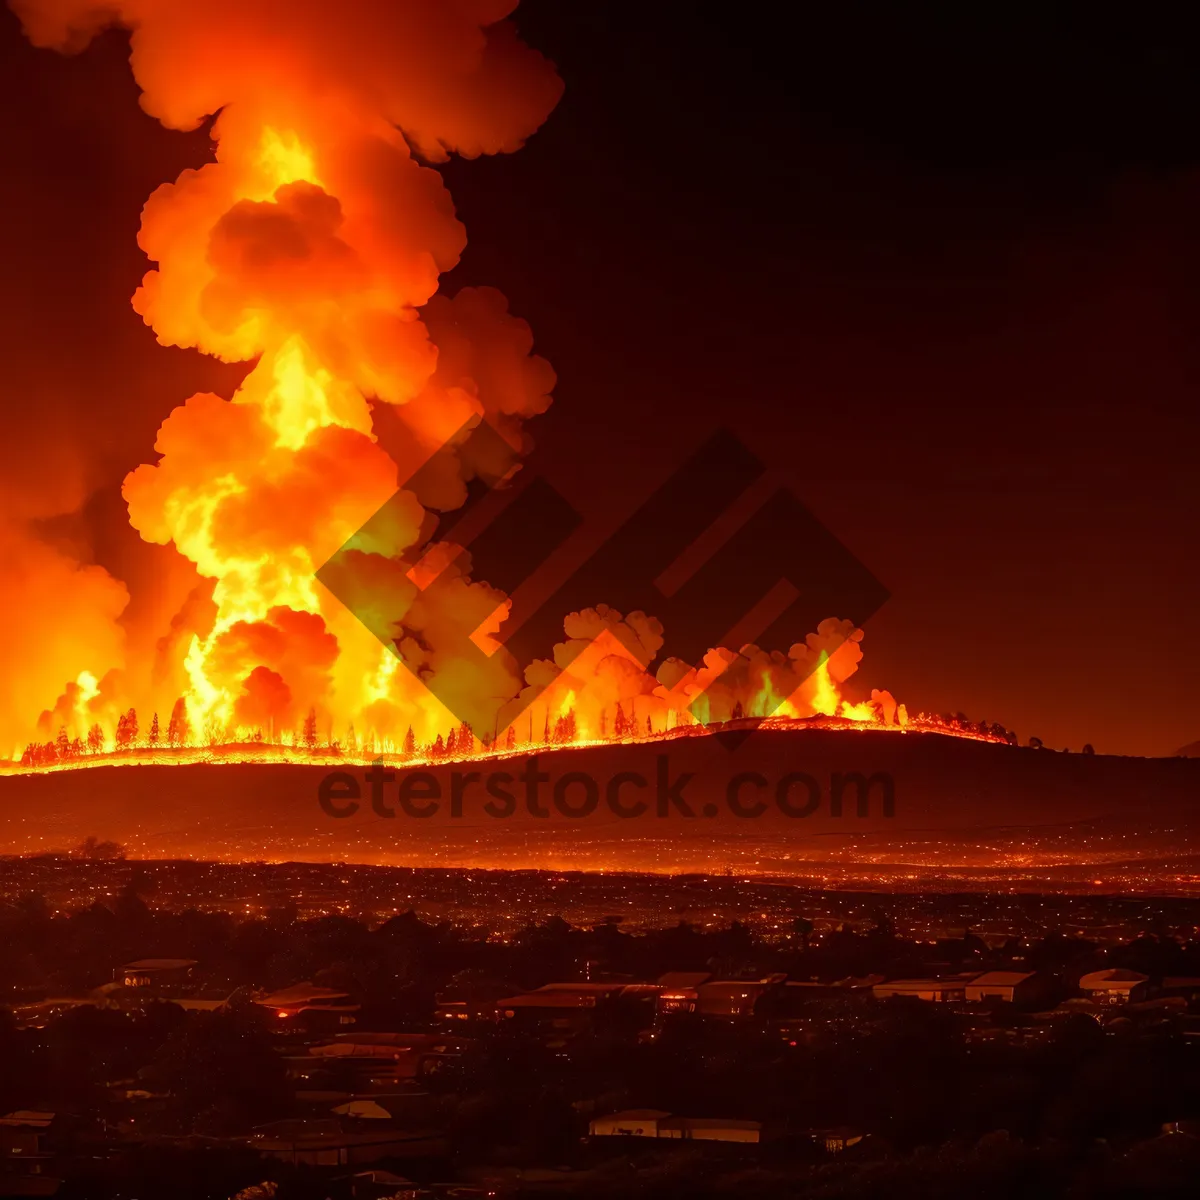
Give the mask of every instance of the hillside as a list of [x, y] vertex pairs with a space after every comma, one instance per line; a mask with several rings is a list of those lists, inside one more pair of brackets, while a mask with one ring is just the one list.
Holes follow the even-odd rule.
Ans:
[[[330, 767], [292, 763], [105, 766], [0, 777], [0, 851], [22, 853], [71, 848], [90, 835], [123, 842], [135, 856], [353, 861], [678, 870], [722, 867], [784, 873], [816, 866], [915, 864], [928, 871], [945, 867], [1012, 870], [1176, 858], [1200, 851], [1200, 760], [1071, 755], [923, 733], [763, 729], [732, 751], [717, 738], [692, 737], [662, 742], [551, 749], [536, 755], [544, 817], [526, 811], [526, 784], [510, 778], [526, 770], [527, 755], [427, 767], [408, 801], [413, 814], [430, 808], [430, 793], [441, 794], [432, 816], [408, 815], [397, 803], [400, 778], [383, 787], [383, 816], [373, 810], [363, 766], [349, 766], [328, 800], [331, 810], [353, 812], [339, 819], [324, 812], [317, 796]], [[866, 815], [859, 815], [854, 784], [846, 788], [842, 816], [830, 812], [833, 776], [855, 772], [865, 777], [884, 772], [892, 780], [893, 816], [884, 815], [882, 778], [872, 784]], [[607, 789], [621, 772], [641, 775], [647, 787], [625, 778], [615, 799], [627, 808], [644, 798], [647, 810], [629, 819], [616, 816], [606, 804]], [[575, 819], [556, 811], [551, 796], [557, 783], [568, 806], [580, 806], [590, 795], [583, 775], [595, 780], [596, 810]], [[482, 806], [507, 807], [484, 790], [491, 772], [506, 773], [493, 785], [513, 796], [512, 816], [492, 817]], [[668, 802], [665, 816], [657, 812], [661, 771], [664, 796], [686, 773], [681, 795], [693, 816]], [[764, 801], [761, 816], [736, 816], [727, 797], [730, 781], [751, 773], [733, 800], [745, 809]], [[791, 774], [785, 804], [811, 815], [784, 815], [775, 801], [778, 784]], [[461, 816], [451, 815], [454, 774], [459, 775]]]

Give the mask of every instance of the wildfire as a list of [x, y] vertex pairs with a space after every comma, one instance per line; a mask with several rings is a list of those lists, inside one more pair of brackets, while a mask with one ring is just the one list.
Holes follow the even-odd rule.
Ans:
[[[834, 720], [850, 727], [912, 728], [906, 712], [886, 691], [853, 703], [840, 690], [861, 659], [861, 630], [832, 619], [788, 651], [713, 649], [699, 666], [668, 659], [652, 669], [664, 632], [653, 616], [598, 607], [564, 615], [564, 640], [547, 660], [518, 664], [497, 642], [509, 599], [470, 572], [457, 547], [430, 542], [428, 511], [458, 508], [475, 476], [506, 477], [527, 442], [522, 423], [547, 409], [555, 374], [532, 350], [530, 329], [491, 288], [436, 295], [439, 275], [456, 264], [466, 238], [434, 163], [448, 156], [515, 151], [546, 119], [562, 89], [551, 63], [519, 42], [507, 17], [515, 0], [348, 0], [340, 5], [300, 0], [285, 14], [271, 0], [118, 0], [98, 8], [86, 0], [19, 0], [14, 6], [36, 45], [74, 49], [111, 22], [128, 28], [143, 107], [171, 128], [193, 128], [214, 114], [215, 160], [158, 188], [144, 207], [139, 243], [152, 263], [132, 304], [161, 342], [252, 365], [232, 398], [197, 393], [164, 418], [150, 461], [129, 472], [122, 487], [132, 525], [146, 541], [174, 548], [195, 584], [150, 659], [123, 661], [110, 638], [81, 653], [73, 681], [43, 680], [38, 740], [17, 752], [23, 766], [71, 766], [147, 753], [168, 758], [394, 754], [410, 760], [504, 752], [519, 747], [664, 737], [753, 718]], [[460, 449], [456, 473], [388, 507], [388, 528], [339, 566], [360, 603], [352, 615], [314, 575], [436, 450], [482, 420], [502, 433], [508, 461], [480, 463]], [[454, 649], [471, 641], [488, 652], [468, 662]], [[380, 441], [382, 414], [404, 435]], [[386, 651], [372, 628], [395, 642]]]
[[658, 728], [651, 723], [637, 731], [630, 726], [606, 736], [586, 736], [576, 726], [571, 711], [536, 729], [532, 736], [518, 736], [514, 724], [500, 740], [478, 740], [469, 727], [461, 726], [425, 745], [407, 737], [398, 742], [371, 735], [360, 739], [351, 727], [347, 741], [326, 741], [305, 730], [272, 743], [255, 734], [226, 742], [196, 744], [151, 740], [149, 736], [111, 748], [91, 750], [82, 744], [52, 742], [29, 747], [18, 762], [0, 768], [0, 775], [35, 770], [71, 770], [89, 767], [158, 764], [233, 763], [298, 763], [320, 766], [385, 764], [391, 766], [419, 767], [444, 762], [496, 759], [551, 750], [568, 750], [614, 743], [666, 742], [681, 737], [704, 736], [724, 729], [751, 728], [798, 731], [811, 729], [939, 735], [1009, 745], [1012, 739], [998, 728], [922, 714], [893, 725], [853, 716], [747, 718], [708, 724], [682, 722]]

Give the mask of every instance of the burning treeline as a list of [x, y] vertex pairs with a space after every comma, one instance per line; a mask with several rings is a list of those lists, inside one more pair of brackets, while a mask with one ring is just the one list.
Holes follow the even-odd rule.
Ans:
[[[861, 632], [832, 619], [787, 652], [713, 650], [699, 666], [668, 659], [651, 669], [664, 638], [653, 616], [598, 607], [565, 616], [565, 638], [548, 660], [518, 664], [496, 640], [509, 605], [451, 546], [430, 544], [436, 514], [462, 505], [471, 479], [511, 477], [528, 445], [524, 421], [546, 410], [556, 377], [498, 291], [477, 288], [438, 296], [439, 275], [456, 265], [467, 239], [434, 162], [517, 150], [556, 106], [562, 87], [551, 63], [519, 41], [508, 18], [515, 0], [113, 0], [12, 0], [35, 45], [77, 51], [109, 23], [130, 29], [132, 66], [146, 111], [171, 129], [192, 130], [210, 118], [216, 160], [158, 188], [143, 210], [139, 243], [152, 263], [132, 304], [162, 343], [252, 365], [232, 398], [197, 393], [164, 418], [154, 449], [158, 458], [129, 472], [122, 487], [132, 525], [146, 541], [172, 547], [195, 568], [195, 587], [148, 657], [130, 655], [119, 622], [127, 591], [97, 566], [73, 572], [90, 635], [71, 646], [75, 662], [56, 678], [36, 675], [39, 762], [142, 746], [259, 743], [442, 751], [452, 729], [457, 753], [484, 745], [629, 737], [756, 715], [836, 717], [900, 727], [907, 717], [886, 692], [851, 705], [839, 689], [859, 664]], [[374, 611], [360, 621], [313, 575], [435, 452], [449, 444], [448, 466], [390, 505], [386, 534], [342, 561]], [[487, 462], [467, 434], [482, 420], [501, 434]], [[453, 649], [471, 637], [494, 652], [466, 663]], [[7, 731], [19, 757], [32, 730], [17, 721]], [[391, 629], [395, 643], [386, 649], [366, 625]]]

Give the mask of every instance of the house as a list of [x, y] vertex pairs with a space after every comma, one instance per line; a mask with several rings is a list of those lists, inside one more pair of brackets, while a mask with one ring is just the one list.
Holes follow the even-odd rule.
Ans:
[[264, 1158], [271, 1158], [293, 1165], [320, 1166], [366, 1165], [392, 1158], [409, 1157], [439, 1157], [447, 1152], [445, 1137], [431, 1133], [400, 1130], [382, 1121], [371, 1123], [383, 1127], [376, 1130], [345, 1130], [339, 1121], [331, 1119], [276, 1121], [256, 1129], [246, 1143]]
[[657, 983], [659, 987], [665, 990], [686, 989], [693, 989], [712, 979], [711, 972], [701, 971], [672, 971], [665, 973], [658, 978]]
[[347, 992], [337, 989], [321, 987], [305, 981], [282, 990], [257, 998], [254, 1003], [273, 1011], [281, 1024], [280, 1029], [299, 1028], [310, 1031], [330, 1030], [356, 1023], [360, 1005], [353, 1002]]
[[496, 1001], [512, 991], [512, 987], [498, 980], [483, 978], [436, 995], [435, 1000], [434, 1018], [448, 1030], [463, 1027], [463, 1022], [494, 1022], [497, 1018]]
[[332, 1112], [336, 1115], [348, 1118], [356, 1122], [385, 1120], [389, 1121], [393, 1120], [393, 1114], [373, 1099], [361, 1098], [346, 1102], [333, 1108]]
[[670, 1117], [670, 1113], [661, 1110], [645, 1109], [636, 1109], [623, 1111], [592, 1119], [589, 1124], [589, 1134], [594, 1137], [603, 1136], [657, 1137], [660, 1122]]
[[598, 1013], [620, 992], [622, 984], [549, 984], [533, 991], [497, 1000], [495, 1007], [500, 1019], [515, 1022], [517, 1026], [546, 1037], [548, 1044], [558, 1044], [595, 1028]]
[[771, 992], [780, 988], [784, 981], [783, 975], [756, 981], [711, 981], [698, 986], [696, 1010], [701, 1015], [726, 1018], [739, 1018], [753, 1016], [761, 1000]]
[[784, 986], [784, 994], [787, 998], [801, 1003], [807, 1000], [821, 1001], [832, 1000], [843, 1000], [848, 997], [861, 999], [869, 994], [874, 984], [886, 981], [884, 975], [873, 975], [861, 979], [850, 977], [831, 982], [825, 982], [817, 980], [787, 980]]
[[845, 1127], [809, 1130], [808, 1135], [814, 1143], [822, 1148], [828, 1153], [839, 1153], [850, 1147], [863, 1141], [864, 1135], [861, 1130]]
[[15, 1195], [30, 1196], [55, 1194], [61, 1181], [55, 1177], [54, 1169], [60, 1158], [62, 1122], [54, 1112], [19, 1110], [0, 1117], [0, 1195]]
[[1095, 1003], [1110, 1005], [1138, 1002], [1145, 999], [1148, 991], [1150, 977], [1137, 972], [1121, 968], [1110, 968], [1089, 973], [1079, 980], [1079, 989]]
[[712, 1118], [679, 1117], [660, 1110], [645, 1109], [622, 1111], [591, 1120], [588, 1133], [594, 1137], [639, 1137], [659, 1139], [759, 1143], [762, 1139], [762, 1126], [760, 1122]]
[[460, 1026], [465, 1022], [494, 1022], [497, 1018], [496, 1003], [494, 998], [484, 999], [447, 999], [439, 995], [435, 1001], [434, 1017], [447, 1031]]
[[193, 968], [197, 965], [196, 960], [172, 958], [148, 958], [126, 964], [118, 973], [120, 981], [127, 988], [150, 989], [158, 990], [189, 983]]
[[880, 975], [861, 980], [849, 978], [833, 982], [825, 982], [814, 980], [789, 980], [766, 996], [755, 1013], [782, 1022], [797, 1018], [820, 1016], [823, 1020], [853, 1015], [859, 1006], [872, 998], [872, 985], [884, 981], [884, 976]]
[[696, 987], [676, 986], [662, 990], [656, 1000], [656, 1012], [659, 1017], [683, 1013], [692, 1013], [696, 1011], [697, 997]]
[[1162, 979], [1160, 991], [1162, 995], [1180, 997], [1190, 1003], [1200, 998], [1200, 978], [1187, 976], [1167, 976]]
[[1013, 1003], [1027, 1002], [1035, 998], [1038, 988], [1035, 972], [993, 970], [982, 973], [969, 982], [965, 989], [965, 1000], [970, 1003], [976, 1003], [997, 1000]]
[[532, 991], [496, 1001], [495, 1009], [501, 1019], [516, 1022], [519, 1026], [538, 1033], [547, 1038], [547, 1044], [560, 1045], [570, 1038], [602, 1025], [611, 1028], [626, 1025], [631, 1033], [649, 1023], [653, 1015], [653, 1005], [659, 994], [657, 985], [610, 983], [552, 983]]
[[430, 1194], [411, 1180], [381, 1168], [353, 1174], [351, 1181], [351, 1196], [356, 1200], [416, 1200], [421, 1196]]
[[966, 999], [967, 978], [953, 977], [938, 979], [901, 979], [875, 984], [872, 989], [875, 999], [888, 999], [898, 997], [907, 997], [935, 1003], [963, 1003]]
[[1178, 1135], [1193, 1139], [1200, 1139], [1200, 1120], [1177, 1120], [1165, 1123], [1161, 1127], [1161, 1134], [1168, 1136]]
[[351, 1180], [351, 1196], [358, 1200], [416, 1200], [423, 1194], [428, 1194], [419, 1185], [408, 1179], [386, 1170], [376, 1169], [354, 1174]]
[[[765, 996], [781, 989], [784, 982], [784, 976], [773, 976], [762, 980], [741, 980], [715, 981], [705, 977], [701, 982], [665, 985], [661, 982], [656, 1001], [656, 1012], [661, 1016], [677, 1013], [697, 1013], [705, 1016], [730, 1019], [752, 1016]], [[688, 973], [676, 973], [684, 977]]]
[[670, 1117], [659, 1122], [658, 1138], [746, 1143], [758, 1143], [762, 1141], [763, 1128], [761, 1122], [715, 1118], [698, 1118]]
[[163, 997], [167, 1002], [175, 1005], [185, 1011], [196, 1012], [215, 1012], [223, 1010], [228, 1006], [229, 998], [168, 997]]
[[377, 1083], [392, 1083], [426, 1078], [450, 1062], [459, 1061], [464, 1051], [475, 1044], [469, 1040], [441, 1034], [365, 1033], [337, 1035], [333, 1040], [308, 1046], [308, 1054], [289, 1059], [290, 1074], [301, 1079], [312, 1078], [314, 1074], [341, 1083], [352, 1090]]

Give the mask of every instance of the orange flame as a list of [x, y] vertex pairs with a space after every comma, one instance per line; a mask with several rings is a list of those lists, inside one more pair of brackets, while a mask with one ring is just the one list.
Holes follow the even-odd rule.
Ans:
[[[202, 583], [159, 644], [161, 661], [103, 665], [87, 660], [40, 722], [42, 736], [65, 735], [24, 752], [28, 765], [75, 765], [90, 755], [145, 751], [169, 757], [241, 744], [256, 758], [265, 746], [414, 757], [536, 744], [643, 738], [745, 718], [830, 719], [902, 729], [908, 719], [886, 692], [853, 703], [840, 690], [861, 659], [861, 630], [832, 619], [787, 652], [713, 649], [699, 666], [668, 660], [651, 672], [664, 632], [653, 616], [598, 608], [565, 615], [565, 638], [549, 660], [517, 665], [497, 641], [509, 599], [454, 563], [456, 548], [427, 544], [426, 506], [455, 508], [481, 464], [463, 462], [435, 496], [405, 494], [378, 540], [356, 550], [347, 569], [372, 618], [360, 622], [313, 575], [386, 502], [426, 456], [471, 422], [488, 419], [511, 445], [510, 462], [487, 464], [503, 478], [523, 444], [522, 422], [546, 409], [555, 377], [498, 291], [466, 288], [452, 298], [435, 295], [440, 273], [454, 266], [466, 240], [439, 174], [419, 161], [516, 150], [553, 109], [562, 88], [551, 65], [519, 42], [505, 18], [514, 0], [349, 0], [339, 5], [297, 0], [283, 26], [272, 0], [117, 0], [98, 9], [87, 0], [22, 0], [15, 6], [33, 42], [69, 50], [113, 20], [131, 30], [132, 63], [145, 109], [173, 128], [192, 128], [214, 113], [215, 160], [155, 190], [143, 211], [140, 244], [153, 263], [132, 303], [161, 342], [252, 365], [232, 399], [198, 393], [165, 417], [154, 448], [159, 458], [129, 472], [123, 490], [132, 524], [146, 541], [172, 547]], [[473, 715], [463, 724], [421, 683], [436, 679]], [[379, 411], [387, 409], [404, 434], [389, 451], [380, 442]], [[486, 667], [472, 666], [453, 651], [469, 639], [487, 651]], [[385, 650], [367, 625], [395, 636], [395, 651]], [[143, 721], [147, 710], [172, 714], [165, 726]], [[422, 589], [436, 575], [436, 604]]]

